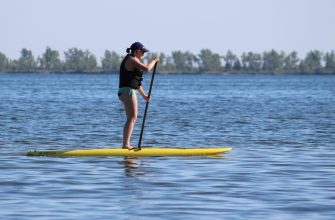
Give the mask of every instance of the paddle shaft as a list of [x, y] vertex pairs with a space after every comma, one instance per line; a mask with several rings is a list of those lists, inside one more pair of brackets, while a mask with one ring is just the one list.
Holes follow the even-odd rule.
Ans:
[[[145, 110], [143, 118], [142, 126], [139, 140], [138, 147], [139, 151], [141, 148], [141, 144], [142, 138], [144, 131], [145, 124], [146, 118], [147, 113], [149, 105], [149, 100], [146, 104]], [[152, 88], [154, 80], [156, 70], [157, 62], [156, 62], [154, 66], [154, 69], [152, 75], [149, 91], [148, 95], [148, 99], [150, 100]]]

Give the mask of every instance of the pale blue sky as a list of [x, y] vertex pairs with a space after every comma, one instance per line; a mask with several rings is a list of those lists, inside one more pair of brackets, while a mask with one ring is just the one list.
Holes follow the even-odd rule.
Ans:
[[231, 50], [238, 55], [246, 51], [261, 52], [273, 49], [280, 51], [290, 52], [294, 50], [298, 51], [299, 56], [304, 56], [310, 50], [317, 49], [325, 52], [335, 49], [335, 0], [163, 0], [39, 0], [0, 0], [0, 52], [4, 53], [11, 58], [19, 58], [21, 48], [31, 49], [36, 57], [42, 54], [47, 46], [57, 50], [62, 53], [72, 47], [89, 50], [96, 55], [98, 59], [102, 58], [105, 49], [113, 50], [123, 55], [127, 47], [135, 41], [140, 41], [153, 52], [160, 52], [169, 53], [176, 50], [189, 51], [196, 54], [203, 48], [208, 48], [217, 53], [224, 54], [227, 50]]

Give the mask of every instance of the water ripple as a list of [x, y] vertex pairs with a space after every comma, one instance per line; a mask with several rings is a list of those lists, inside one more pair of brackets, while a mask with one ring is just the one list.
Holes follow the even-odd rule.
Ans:
[[[115, 91], [117, 84], [117, 75], [75, 74], [71, 75], [1, 74], [0, 79], [0, 196], [0, 214], [5, 219], [129, 219], [135, 217], [139, 219], [224, 219], [295, 219], [299, 218], [314, 219], [334, 219], [335, 153], [335, 103], [334, 76], [207, 76], [203, 75], [185, 76], [157, 76], [149, 109], [143, 145], [147, 147], [175, 147], [180, 148], [203, 147], [234, 147], [233, 151], [221, 158], [194, 157], [186, 158], [175, 157], [141, 158], [62, 158], [24, 157], [24, 152], [35, 150], [60, 150], [120, 147], [125, 116]], [[139, 100], [139, 119], [133, 135], [133, 143], [137, 142], [145, 104]], [[148, 87], [149, 76], [144, 87]]]

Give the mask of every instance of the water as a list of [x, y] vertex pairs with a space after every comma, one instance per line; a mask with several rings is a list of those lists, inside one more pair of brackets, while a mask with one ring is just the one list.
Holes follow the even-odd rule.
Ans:
[[[31, 150], [61, 150], [121, 147], [122, 129], [125, 119], [123, 108], [116, 95], [118, 80], [116, 75], [75, 74], [71, 75], [15, 74], [1, 74], [0, 79], [0, 213], [3, 219], [130, 219], [259, 219], [334, 219], [335, 212], [335, 76], [219, 76], [191, 75], [157, 76], [154, 87], [143, 140], [144, 147], [173, 147], [180, 148], [203, 147], [233, 147], [233, 151], [220, 159], [197, 157], [121, 158], [65, 158], [25, 157], [24, 153]], [[139, 118], [133, 136], [133, 144], [136, 145], [140, 131], [144, 102], [140, 101]], [[147, 75], [145, 89], [150, 80]]]

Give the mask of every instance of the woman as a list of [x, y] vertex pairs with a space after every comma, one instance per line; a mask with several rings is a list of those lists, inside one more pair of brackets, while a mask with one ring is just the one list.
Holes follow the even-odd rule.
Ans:
[[122, 62], [120, 67], [119, 86], [118, 94], [119, 98], [123, 103], [127, 118], [123, 131], [123, 147], [121, 148], [131, 150], [135, 148], [130, 145], [130, 141], [134, 126], [137, 119], [138, 108], [136, 92], [137, 90], [147, 103], [150, 100], [144, 91], [141, 86], [143, 72], [147, 72], [151, 71], [155, 64], [155, 63], [159, 61], [159, 57], [155, 57], [148, 65], [143, 64], [141, 60], [146, 52], [150, 51], [144, 47], [140, 42], [136, 42], [132, 44], [130, 48], [127, 48], [127, 54]]

